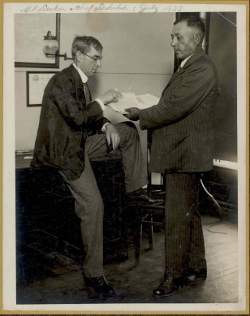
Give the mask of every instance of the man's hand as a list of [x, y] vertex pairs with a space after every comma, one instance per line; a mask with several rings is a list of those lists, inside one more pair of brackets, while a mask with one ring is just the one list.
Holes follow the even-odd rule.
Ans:
[[117, 148], [118, 148], [120, 141], [120, 136], [116, 128], [111, 124], [107, 124], [106, 129], [106, 137], [108, 145], [112, 144], [112, 146], [113, 150]]
[[108, 104], [112, 102], [117, 102], [119, 98], [122, 98], [123, 96], [121, 92], [117, 89], [112, 89], [108, 91], [99, 97], [98, 98], [103, 101], [104, 104]]
[[139, 109], [135, 107], [132, 107], [124, 110], [127, 112], [128, 112], [128, 114], [124, 114], [124, 116], [133, 121], [137, 121], [139, 118], [139, 114], [140, 110]]

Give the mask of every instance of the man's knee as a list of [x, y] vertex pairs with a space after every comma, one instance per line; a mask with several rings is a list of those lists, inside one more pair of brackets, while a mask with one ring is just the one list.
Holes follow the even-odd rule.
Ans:
[[120, 125], [121, 126], [125, 128], [125, 129], [129, 129], [130, 131], [130, 129], [138, 131], [137, 130], [137, 129], [134, 123], [130, 121], [126, 121], [126, 122], [119, 123], [118, 126]]
[[76, 203], [76, 213], [78, 217], [82, 220], [86, 220], [86, 218], [90, 216], [92, 218], [103, 217], [104, 213], [104, 206], [103, 201], [101, 195], [97, 194], [94, 198], [89, 201], [82, 204]]
[[125, 137], [126, 139], [131, 140], [138, 137], [139, 136], [138, 131], [134, 123], [129, 121], [127, 122], [123, 122], [118, 124], [117, 127], [118, 131], [120, 134], [120, 135]]

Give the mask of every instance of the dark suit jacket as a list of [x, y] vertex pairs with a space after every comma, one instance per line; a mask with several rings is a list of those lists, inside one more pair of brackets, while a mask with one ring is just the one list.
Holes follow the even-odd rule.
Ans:
[[217, 77], [217, 72], [214, 65], [210, 59], [201, 48], [198, 48], [194, 54], [188, 60], [182, 69], [173, 75], [162, 94], [161, 98], [158, 104], [150, 108], [140, 111], [140, 123], [141, 129], [152, 129], [152, 147], [149, 167], [151, 171], [161, 173], [168, 171], [179, 172], [199, 172], [208, 171], [213, 168], [213, 109], [216, 101], [218, 80]]
[[42, 165], [56, 168], [62, 171], [68, 179], [73, 180], [79, 178], [84, 168], [84, 147], [86, 138], [89, 133], [94, 133], [102, 127], [108, 120], [103, 117], [103, 112], [98, 102], [94, 101], [86, 105], [82, 82], [79, 74], [73, 65], [72, 65], [53, 76], [46, 87], [44, 93], [42, 104], [40, 119], [35, 146], [34, 157], [30, 166], [38, 167]]

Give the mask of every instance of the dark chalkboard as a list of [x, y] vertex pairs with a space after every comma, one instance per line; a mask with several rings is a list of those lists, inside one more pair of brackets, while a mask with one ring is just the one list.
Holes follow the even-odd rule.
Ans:
[[237, 57], [236, 53], [237, 49], [236, 32], [237, 28], [236, 26], [236, 12], [215, 12], [210, 13], [209, 42], [208, 53], [217, 68], [219, 80], [219, 93], [215, 113], [215, 158], [228, 161], [237, 162]]

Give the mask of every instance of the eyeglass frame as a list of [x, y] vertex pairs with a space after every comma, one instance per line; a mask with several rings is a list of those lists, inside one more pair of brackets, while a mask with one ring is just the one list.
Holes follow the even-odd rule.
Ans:
[[102, 60], [103, 56], [99, 57], [101, 56], [90, 56], [87, 54], [81, 51], [80, 52], [90, 58], [95, 61], [96, 64], [97, 62]]

